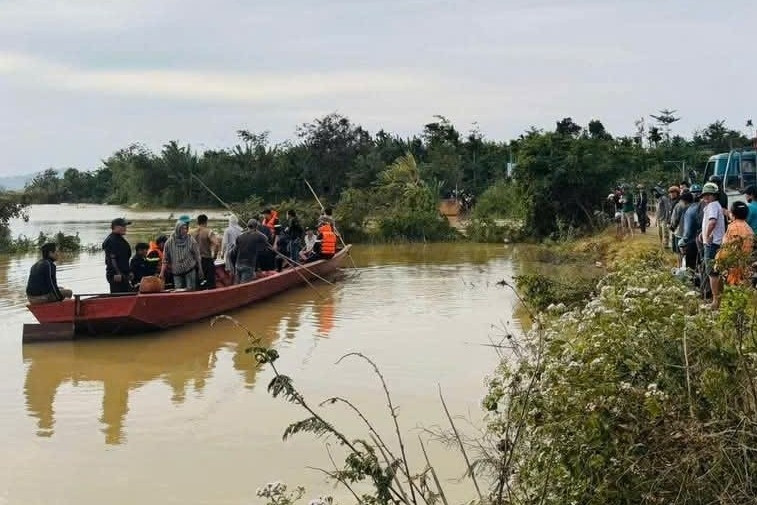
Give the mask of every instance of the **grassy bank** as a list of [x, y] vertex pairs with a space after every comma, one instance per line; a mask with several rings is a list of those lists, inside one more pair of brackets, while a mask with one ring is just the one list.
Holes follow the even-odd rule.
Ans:
[[[575, 290], [561, 290], [545, 281], [528, 283], [523, 292], [528, 304], [541, 306], [531, 311], [536, 323], [524, 337], [511, 336], [502, 344], [504, 356], [498, 369], [489, 377], [489, 393], [483, 402], [490, 415], [487, 435], [498, 440], [502, 455], [488, 460], [497, 483], [490, 498], [491, 503], [544, 504], [717, 503], [754, 504], [757, 463], [757, 341], [753, 327], [757, 317], [752, 289], [737, 287], [726, 289], [719, 314], [703, 308], [696, 292], [669, 274], [673, 256], [661, 250], [655, 233], [617, 241], [612, 231], [547, 249], [552, 256], [567, 256], [578, 263], [596, 260], [606, 272], [582, 298]], [[545, 293], [554, 297], [545, 308]]]

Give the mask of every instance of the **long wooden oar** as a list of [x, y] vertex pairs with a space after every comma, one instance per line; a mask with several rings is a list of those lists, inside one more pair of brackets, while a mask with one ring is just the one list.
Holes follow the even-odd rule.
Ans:
[[[310, 184], [307, 179], [303, 179], [316, 201], [320, 207], [322, 212], [325, 212], [325, 208], [314, 190]], [[342, 246], [346, 248], [346, 244], [340, 234], [336, 233], [336, 229], [333, 230], [339, 239]], [[348, 256], [352, 264], [353, 268], [357, 268], [355, 262], [348, 250]]]
[[334, 284], [326, 279], [320, 276], [310, 269], [304, 265], [295, 261], [276, 250], [269, 245], [268, 248], [270, 250], [279, 257], [280, 257], [286, 261], [291, 265], [298, 267], [300, 267], [315, 277], [324, 282], [334, 287]]
[[[315, 291], [318, 296], [322, 299], [326, 298], [313, 284], [304, 274], [295, 268], [294, 270], [302, 279], [304, 281]], [[275, 254], [282, 256], [279, 252], [269, 245], [268, 248]], [[284, 256], [284, 258], [289, 259]]]

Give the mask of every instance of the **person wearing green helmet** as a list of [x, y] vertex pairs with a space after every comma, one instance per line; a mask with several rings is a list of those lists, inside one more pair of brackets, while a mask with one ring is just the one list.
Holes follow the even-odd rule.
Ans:
[[709, 277], [712, 294], [712, 309], [718, 309], [720, 304], [721, 284], [720, 274], [716, 270], [714, 266], [716, 254], [721, 246], [725, 232], [725, 223], [724, 212], [718, 200], [719, 188], [715, 183], [709, 182], [702, 187], [702, 199], [705, 203], [704, 214], [702, 224], [701, 240], [704, 246], [704, 254], [705, 268], [706, 272]]
[[708, 182], [715, 184], [719, 189], [717, 196], [717, 200], [723, 209], [728, 210], [728, 198], [724, 191], [723, 185], [723, 181], [721, 177], [717, 175], [712, 175], [708, 180]]

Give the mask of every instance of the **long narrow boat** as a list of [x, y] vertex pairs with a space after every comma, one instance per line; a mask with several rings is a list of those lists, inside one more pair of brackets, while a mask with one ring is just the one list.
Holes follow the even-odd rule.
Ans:
[[[155, 293], [128, 294], [120, 296], [105, 295], [88, 297], [76, 296], [72, 299], [57, 303], [29, 305], [29, 309], [40, 323], [38, 331], [31, 325], [24, 325], [24, 342], [30, 341], [73, 338], [75, 334], [96, 335], [139, 333], [177, 326], [224, 313], [282, 292], [311, 280], [329, 275], [337, 270], [348, 254], [351, 246], [347, 245], [332, 258], [309, 263], [304, 267], [289, 268], [244, 284], [223, 286], [212, 290], [198, 291], [167, 291]], [[44, 328], [55, 328], [49, 332]]]

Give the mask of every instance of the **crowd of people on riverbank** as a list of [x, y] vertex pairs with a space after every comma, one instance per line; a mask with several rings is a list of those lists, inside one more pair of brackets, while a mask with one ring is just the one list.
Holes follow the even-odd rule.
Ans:
[[[684, 278], [691, 278], [707, 297], [712, 296], [712, 308], [718, 309], [724, 283], [731, 285], [754, 284], [752, 273], [757, 265], [752, 257], [757, 227], [757, 187], [748, 187], [745, 191], [746, 202], [734, 200], [729, 209], [727, 196], [722, 190], [722, 180], [717, 176], [713, 176], [703, 185], [683, 183], [670, 186], [666, 191], [657, 185], [653, 190], [655, 201], [655, 224], [661, 246], [670, 250], [678, 256], [678, 267], [674, 272]], [[638, 185], [633, 193], [625, 186], [616, 187], [608, 198], [614, 205], [618, 237], [633, 236], [635, 226], [644, 234], [649, 223], [646, 192], [642, 185]]]
[[[196, 227], [190, 230], [191, 220], [190, 216], [182, 216], [176, 221], [172, 234], [158, 236], [151, 243], [140, 242], [135, 244], [133, 257], [131, 245], [125, 237], [130, 222], [123, 218], [112, 219], [111, 232], [101, 245], [105, 255], [105, 274], [111, 293], [129, 293], [139, 290], [145, 292], [169, 288], [186, 290], [213, 289], [217, 287], [216, 260], [222, 260], [227, 284], [249, 282], [259, 276], [317, 260], [332, 258], [337, 251], [339, 237], [331, 209], [326, 208], [313, 228], [303, 227], [295, 210], [289, 210], [282, 224], [275, 209], [265, 209], [258, 218], [248, 220], [242, 228], [236, 215], [231, 214], [227, 227], [221, 235], [208, 227], [208, 217], [202, 213], [196, 220]], [[58, 259], [56, 244], [51, 243], [41, 246], [42, 258], [31, 268], [26, 293], [30, 304], [57, 302], [72, 297], [72, 291], [58, 286], [55, 263]]]

